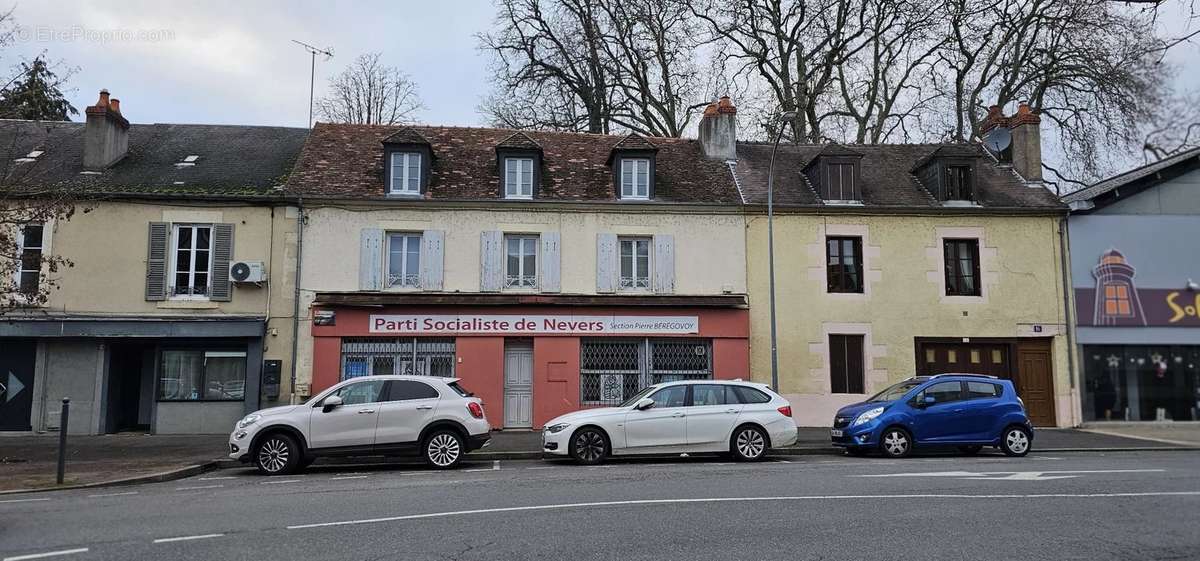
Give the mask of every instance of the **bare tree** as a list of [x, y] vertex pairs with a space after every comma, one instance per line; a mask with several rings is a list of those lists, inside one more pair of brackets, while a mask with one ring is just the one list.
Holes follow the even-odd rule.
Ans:
[[383, 64], [381, 53], [367, 53], [356, 58], [351, 65], [330, 80], [328, 94], [317, 100], [317, 111], [320, 116], [330, 122], [360, 124], [394, 125], [413, 122], [417, 112], [423, 108], [416, 83], [406, 74], [397, 68]]

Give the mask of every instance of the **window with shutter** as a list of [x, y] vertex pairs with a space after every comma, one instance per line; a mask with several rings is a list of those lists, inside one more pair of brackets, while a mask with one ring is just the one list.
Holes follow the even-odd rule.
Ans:
[[832, 393], [841, 393], [860, 394], [865, 393], [864, 376], [863, 335], [840, 335], [830, 334], [829, 339], [829, 361]]
[[147, 266], [145, 292], [145, 300], [150, 301], [161, 301], [166, 299], [167, 295], [168, 256], [169, 236], [170, 231], [169, 224], [162, 222], [152, 222], [149, 224]]

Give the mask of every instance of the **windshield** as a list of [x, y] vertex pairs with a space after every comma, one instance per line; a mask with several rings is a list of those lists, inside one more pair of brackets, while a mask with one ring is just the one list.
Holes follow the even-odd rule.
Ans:
[[648, 395], [652, 390], [656, 389], [656, 386], [650, 386], [645, 388], [638, 392], [628, 399], [619, 405], [618, 407], [626, 407], [631, 406], [639, 400]]
[[867, 400], [868, 403], [894, 401], [904, 396], [907, 392], [923, 383], [923, 380], [907, 380], [896, 384], [886, 389]]

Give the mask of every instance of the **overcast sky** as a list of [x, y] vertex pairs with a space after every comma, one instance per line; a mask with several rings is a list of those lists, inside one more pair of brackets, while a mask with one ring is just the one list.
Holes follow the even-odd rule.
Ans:
[[[426, 124], [483, 125], [475, 107], [487, 90], [488, 56], [477, 49], [475, 34], [490, 27], [494, 11], [490, 0], [393, 1], [389, 2], [204, 1], [200, 2], [134, 0], [77, 2], [61, 0], [20, 0], [13, 14], [22, 31], [16, 44], [5, 50], [0, 64], [11, 65], [45, 51], [50, 59], [61, 59], [79, 71], [71, 80], [70, 101], [80, 110], [96, 101], [98, 89], [107, 88], [122, 101], [122, 112], [129, 120], [141, 123], [160, 122], [307, 126], [310, 56], [292, 38], [335, 50], [333, 60], [317, 59], [316, 87], [319, 98], [329, 76], [336, 73], [360, 53], [379, 51], [387, 64], [399, 67], [416, 79], [426, 108], [417, 118]], [[1170, 60], [1191, 67], [1180, 79], [1190, 90], [1200, 89], [1200, 47], [1186, 45], [1172, 52]], [[1166, 17], [1164, 26], [1182, 20], [1178, 17]]]

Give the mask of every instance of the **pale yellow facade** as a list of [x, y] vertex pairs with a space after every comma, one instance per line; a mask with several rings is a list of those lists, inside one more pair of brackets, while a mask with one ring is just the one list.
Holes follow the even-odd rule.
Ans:
[[[828, 426], [838, 408], [861, 400], [895, 382], [919, 373], [914, 338], [1005, 338], [1044, 337], [1051, 340], [1056, 425], [1067, 426], [1078, 424], [1078, 393], [1071, 383], [1066, 332], [1068, 320], [1064, 297], [1058, 216], [1013, 216], [826, 214], [777, 214], [774, 221], [779, 373], [780, 392], [792, 402], [794, 415], [800, 426]], [[747, 216], [747, 264], [751, 318], [751, 368], [755, 381], [771, 382], [767, 217], [760, 215]], [[861, 236], [863, 245], [865, 286], [863, 294], [829, 294], [826, 287], [825, 236]], [[945, 238], [979, 238], [982, 284], [980, 297], [945, 296], [941, 240]], [[827, 340], [830, 334], [863, 334], [865, 394], [832, 394]]]

